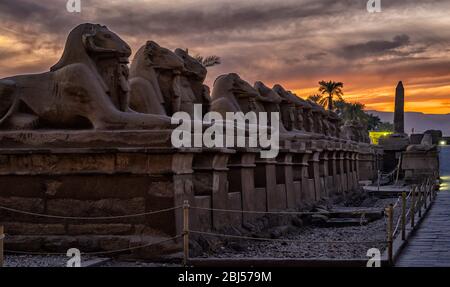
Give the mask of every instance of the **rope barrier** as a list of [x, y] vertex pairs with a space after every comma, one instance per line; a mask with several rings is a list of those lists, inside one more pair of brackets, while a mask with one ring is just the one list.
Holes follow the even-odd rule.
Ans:
[[297, 243], [310, 244], [371, 244], [386, 243], [386, 241], [308, 241], [293, 239], [281, 239], [267, 238], [253, 237], [245, 236], [231, 235], [215, 233], [198, 231], [189, 231], [190, 233], [210, 236], [221, 237], [237, 239], [241, 239], [261, 241], [287, 242]]
[[[117, 253], [128, 251], [130, 251], [140, 249], [160, 244], [178, 239], [182, 237], [184, 235], [178, 235], [168, 239], [143, 245], [127, 248], [115, 250], [108, 251], [94, 252], [83, 252], [80, 254], [87, 255], [99, 255]], [[4, 250], [5, 252], [10, 253], [16, 254], [31, 255], [67, 255], [66, 253], [50, 252], [30, 252], [22, 251], [8, 250]]]
[[161, 210], [135, 214], [127, 215], [113, 216], [93, 217], [80, 217], [62, 216], [43, 214], [31, 212], [24, 211], [16, 209], [0, 206], [0, 209], [16, 213], [19, 213], [33, 216], [49, 218], [63, 219], [82, 220], [102, 220], [115, 219], [128, 218], [144, 216], [156, 214], [171, 211], [182, 208], [182, 206], [178, 206]]
[[412, 193], [412, 189], [407, 196], [406, 199], [407, 200], [411, 197]]
[[397, 223], [394, 229], [393, 233], [393, 237], [395, 237], [396, 234], [399, 230], [400, 225], [401, 221], [401, 217], [400, 215], [397, 221]]
[[294, 212], [285, 211], [287, 212], [280, 211], [282, 212], [276, 211], [258, 211], [238, 210], [234, 210], [220, 209], [212, 208], [200, 207], [190, 206], [190, 209], [205, 210], [209, 211], [222, 212], [240, 213], [261, 214], [268, 214], [289, 215], [327, 215], [340, 213], [345, 214], [353, 214], [357, 215], [362, 214], [364, 215], [368, 213], [373, 212], [373, 210], [368, 210], [348, 211], [344, 211], [316, 212]]
[[397, 200], [393, 206], [394, 209], [399, 206], [399, 205], [401, 198], [402, 197], [398, 197]]

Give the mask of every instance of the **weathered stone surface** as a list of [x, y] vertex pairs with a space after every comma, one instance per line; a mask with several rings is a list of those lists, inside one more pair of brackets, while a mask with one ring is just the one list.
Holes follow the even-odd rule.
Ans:
[[47, 201], [47, 214], [67, 216], [82, 216], [86, 217], [124, 215], [128, 215], [145, 212], [145, 198], [134, 198], [132, 199], [104, 199], [96, 201], [85, 201], [69, 199], [52, 199]]
[[66, 234], [65, 224], [43, 224], [35, 223], [37, 224], [25, 223], [21, 223], [15, 222], [13, 223], [5, 222], [0, 224], [4, 226], [4, 228], [6, 233], [10, 235], [62, 235]]
[[211, 96], [212, 101], [211, 104], [211, 110], [220, 113], [225, 118], [227, 112], [239, 112], [241, 111], [245, 113], [256, 110], [256, 98], [259, 94], [251, 85], [243, 80], [236, 73], [232, 73], [224, 75], [217, 78], [214, 85]]
[[134, 230], [134, 226], [130, 224], [94, 224], [87, 223], [83, 224], [69, 224], [67, 227], [67, 234], [72, 235], [87, 235], [85, 234], [94, 235], [127, 235], [132, 234]]
[[43, 213], [45, 208], [44, 204], [44, 200], [39, 198], [34, 198], [14, 197], [0, 197], [0, 206], [3, 206], [9, 208], [16, 209], [20, 211], [23, 211], [39, 213]]
[[[242, 210], [242, 204], [241, 193], [236, 192], [234, 193], [229, 193], [228, 195], [229, 209], [232, 210]], [[229, 221], [232, 227], [233, 226], [242, 226], [242, 213], [240, 212], [233, 212], [228, 214]]]
[[129, 238], [123, 237], [111, 236], [107, 236], [109, 237], [104, 237], [100, 238], [98, 242], [100, 249], [105, 250], [118, 250], [125, 249], [130, 247], [130, 242]]
[[[12, 77], [0, 81], [2, 87], [7, 85], [11, 89], [1, 89], [0, 98], [8, 103], [8, 109], [1, 116], [1, 123], [2, 129], [32, 129], [37, 127], [44, 128], [69, 128], [88, 129], [92, 127], [96, 129], [144, 129], [167, 128], [171, 127], [170, 118], [154, 115], [131, 113], [128, 106], [130, 88], [128, 82], [128, 58], [132, 52], [129, 46], [117, 35], [104, 26], [91, 24], [81, 24], [71, 31], [68, 37], [63, 54], [59, 62], [46, 73]], [[35, 113], [24, 113], [21, 108], [23, 102]], [[108, 39], [102, 36], [109, 34]]]
[[[210, 210], [190, 209], [190, 217], [194, 220], [191, 220], [192, 224], [192, 229], [194, 230], [207, 231], [211, 230], [212, 226], [212, 211]], [[206, 208], [212, 208], [212, 203], [211, 196], [195, 196], [193, 204], [197, 207]]]

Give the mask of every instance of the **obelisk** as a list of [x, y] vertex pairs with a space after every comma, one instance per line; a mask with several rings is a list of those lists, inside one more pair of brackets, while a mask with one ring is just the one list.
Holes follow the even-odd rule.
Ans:
[[404, 134], [404, 88], [401, 80], [397, 85], [396, 89], [395, 102], [394, 123], [394, 133], [399, 134]]

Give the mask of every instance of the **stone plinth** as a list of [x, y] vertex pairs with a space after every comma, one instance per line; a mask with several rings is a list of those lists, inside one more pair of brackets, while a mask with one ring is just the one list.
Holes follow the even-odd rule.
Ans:
[[405, 181], [413, 183], [417, 183], [421, 182], [428, 177], [433, 176], [437, 176], [439, 172], [439, 152], [436, 150], [432, 150], [428, 151], [407, 151], [402, 154], [402, 166], [401, 166], [405, 173]]
[[[0, 217], [9, 235], [5, 243], [12, 249], [35, 251], [40, 250], [65, 252], [67, 246], [78, 247], [85, 252], [92, 250], [99, 251], [119, 249], [156, 242], [182, 233], [182, 209], [174, 210], [158, 214], [125, 218], [121, 216], [148, 212], [180, 206], [186, 198], [194, 202], [192, 161], [194, 156], [200, 150], [190, 149], [179, 150], [162, 146], [168, 133], [159, 132], [159, 137], [155, 137], [155, 133], [138, 132], [100, 133], [69, 133], [66, 138], [74, 139], [72, 142], [56, 141], [45, 144], [44, 139], [63, 137], [58, 133], [23, 133], [1, 134], [0, 155], [0, 205], [28, 212], [68, 217], [119, 217], [110, 219], [92, 220], [47, 218], [2, 211]], [[136, 250], [137, 255], [141, 251], [149, 255], [172, 253], [181, 247], [179, 243], [174, 241], [147, 250]], [[146, 141], [160, 142], [161, 148], [146, 148]], [[106, 146], [102, 148], [88, 147], [91, 145]], [[97, 139], [91, 144], [86, 138]], [[21, 148], [10, 148], [11, 143]], [[123, 139], [123, 145], [119, 145]]]

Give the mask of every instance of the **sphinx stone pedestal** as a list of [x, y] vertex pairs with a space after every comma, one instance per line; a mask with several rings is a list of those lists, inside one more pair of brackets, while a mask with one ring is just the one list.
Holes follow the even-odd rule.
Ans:
[[430, 177], [438, 178], [439, 172], [439, 152], [436, 148], [428, 151], [407, 151], [402, 154], [402, 164], [401, 168], [405, 171], [405, 181], [409, 183], [419, 183], [426, 179]]
[[[242, 210], [240, 193], [235, 192], [229, 193], [227, 176], [228, 170], [227, 164], [229, 155], [234, 153], [234, 150], [224, 149], [202, 149], [202, 152], [195, 155], [193, 160], [194, 180], [194, 194], [197, 196], [210, 196], [212, 208], [215, 209]], [[242, 214], [233, 212], [212, 211], [212, 227], [215, 229], [221, 229], [231, 225], [240, 225], [242, 222]]]
[[[265, 191], [261, 192], [257, 192], [255, 188], [255, 167], [256, 169], [255, 159], [259, 150], [248, 148], [244, 148], [240, 149], [237, 149], [235, 154], [230, 155], [227, 166], [229, 170], [228, 174], [229, 190], [230, 193], [240, 193], [242, 200], [242, 211], [266, 211], [266, 195]], [[252, 222], [257, 218], [262, 216], [260, 214], [244, 213], [242, 215], [244, 223]]]
[[[179, 150], [167, 146], [171, 131], [124, 131], [120, 132], [12, 132], [0, 134], [0, 184], [1, 188], [0, 205], [28, 212], [69, 217], [114, 217], [110, 219], [93, 220], [45, 218], [6, 211], [0, 211], [1, 221], [9, 235], [5, 242], [7, 247], [14, 250], [61, 252], [75, 246], [84, 252], [95, 251], [109, 251], [157, 242], [182, 233], [182, 209], [173, 210], [157, 214], [125, 218], [120, 216], [136, 214], [180, 206], [185, 199], [193, 200], [192, 161], [197, 149], [187, 149]], [[134, 250], [136, 256], [153, 256], [177, 252], [181, 247], [179, 242], [172, 241], [150, 248]], [[160, 148], [149, 148], [145, 146], [152, 142], [160, 144]], [[92, 145], [105, 146], [98, 149]], [[50, 137], [55, 141], [47, 141]]]

